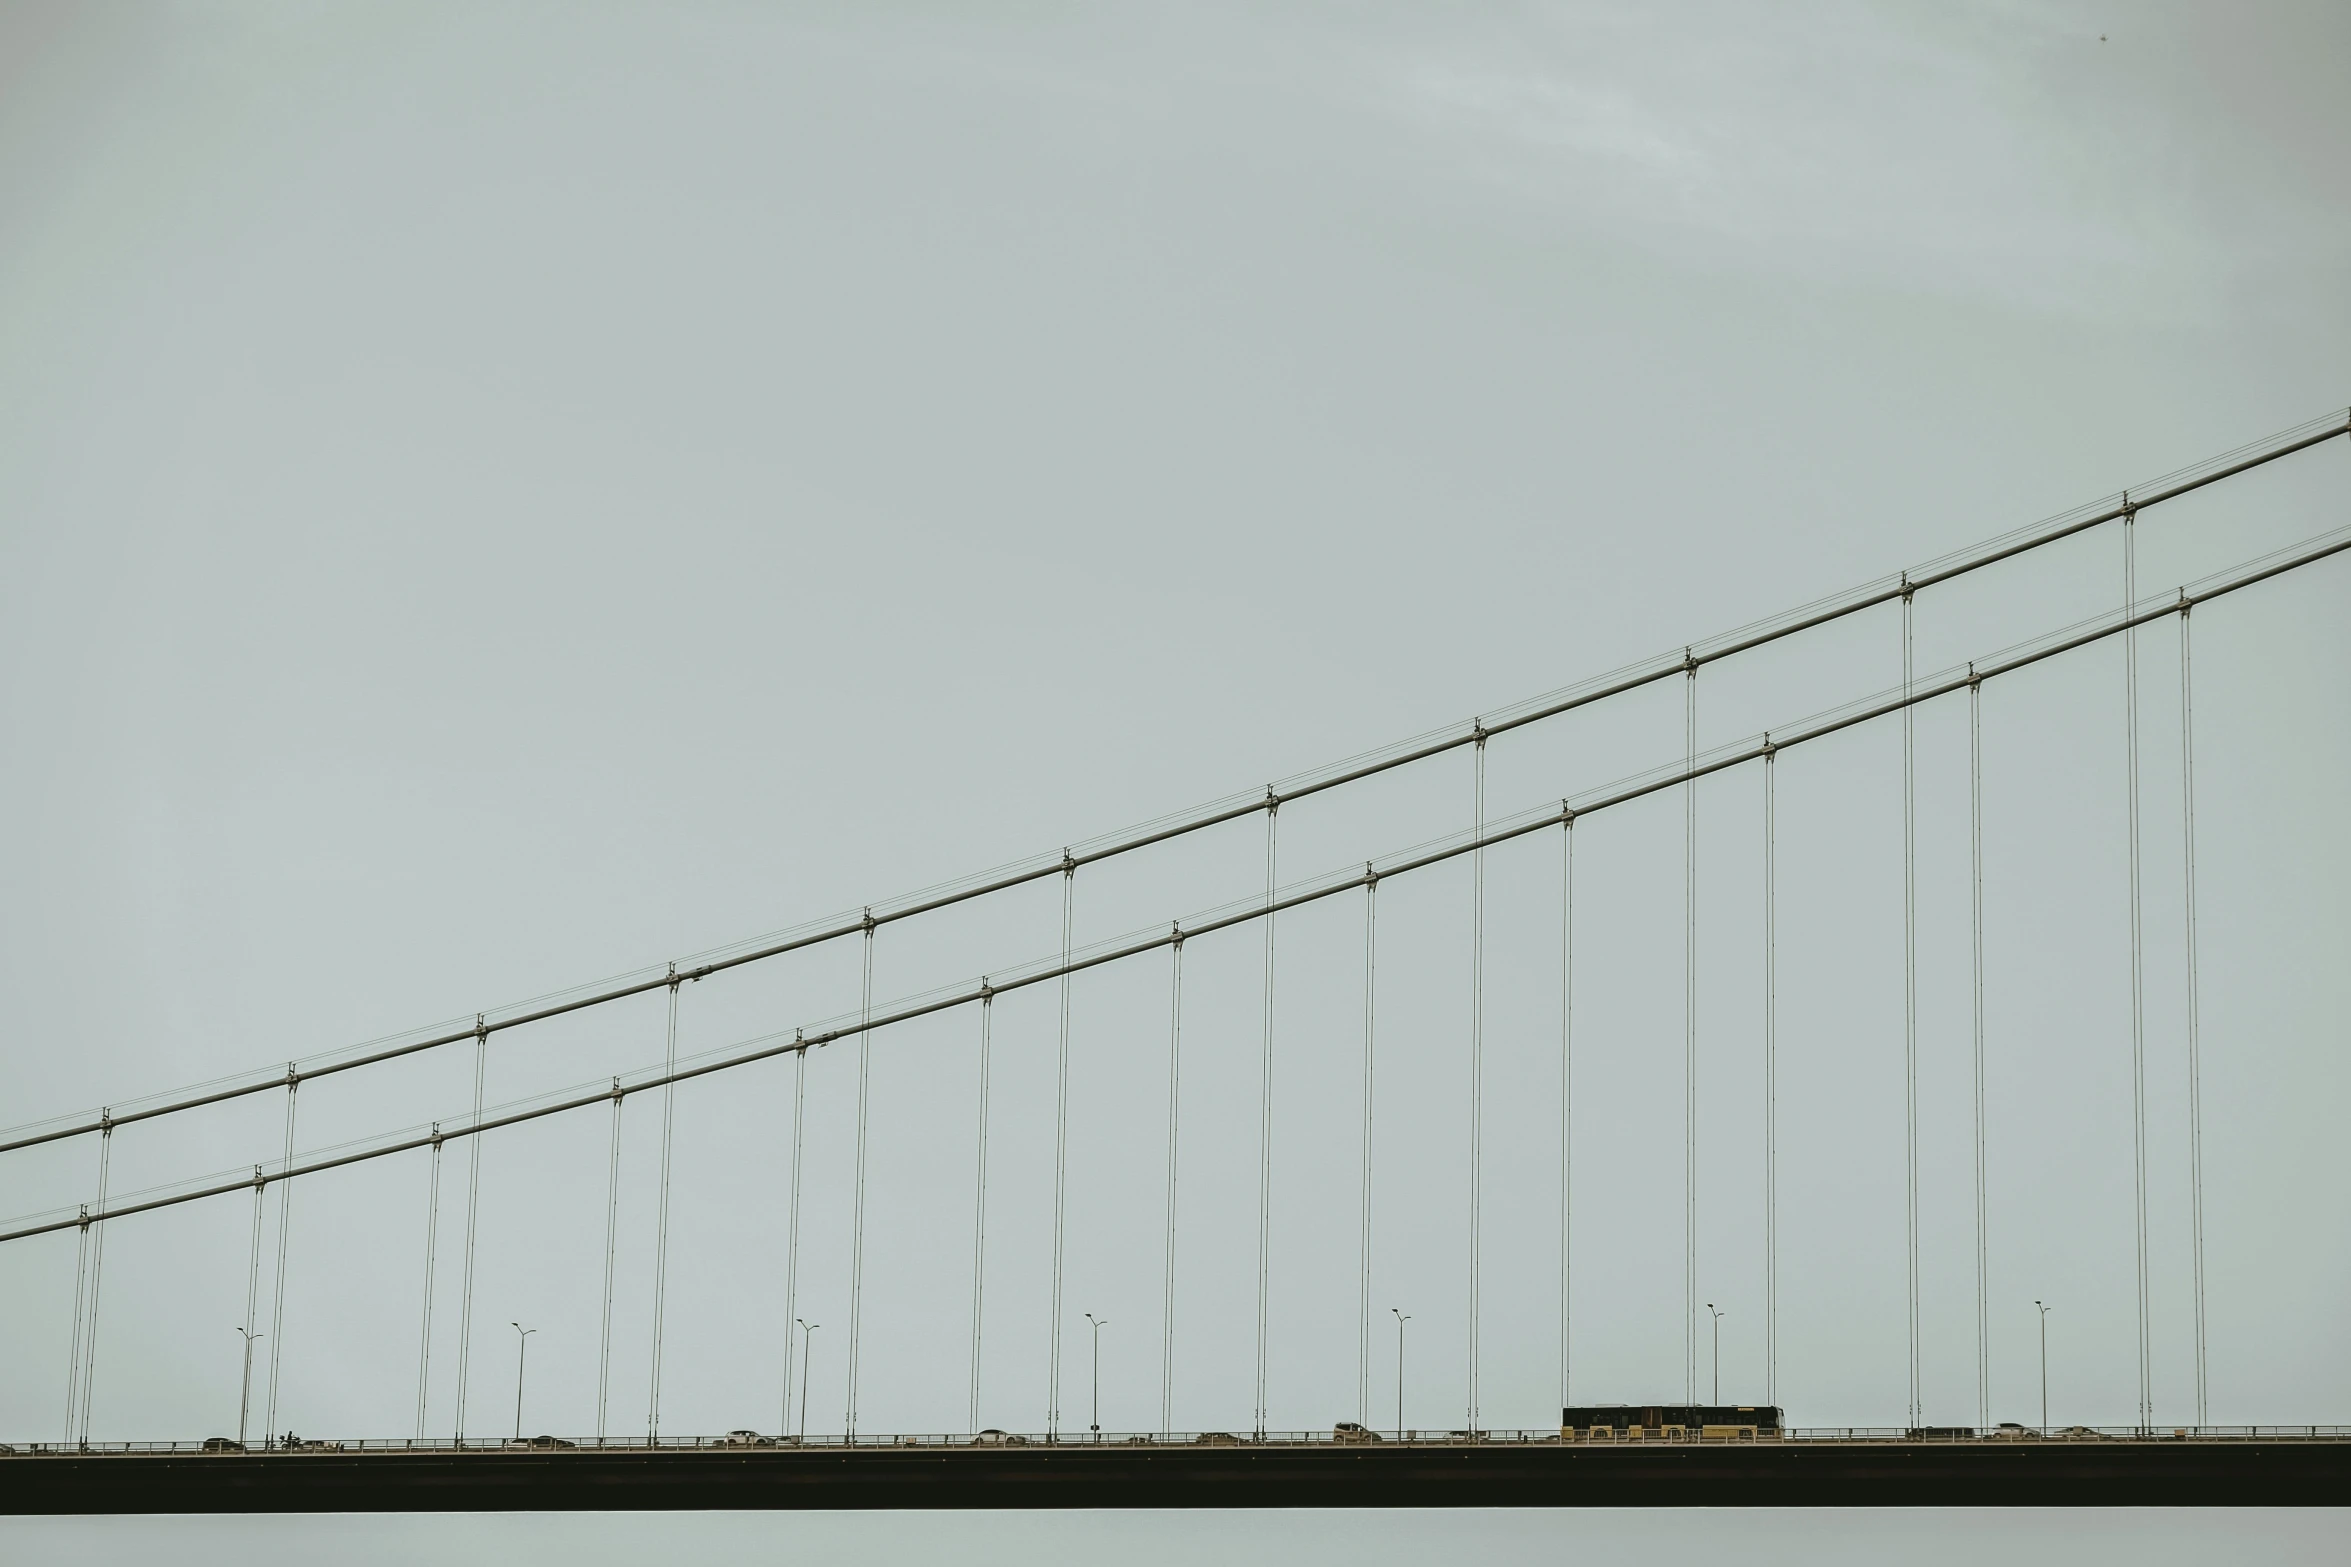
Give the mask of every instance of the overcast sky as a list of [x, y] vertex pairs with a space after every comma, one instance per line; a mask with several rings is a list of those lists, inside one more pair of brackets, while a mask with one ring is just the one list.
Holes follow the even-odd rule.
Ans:
[[[2351, 397], [2351, 19], [2340, 6], [0, 7], [0, 1119], [13, 1124], [244, 1073], [886, 900], [1473, 716], [1895, 571], [2339, 409]], [[2338, 1135], [2351, 1085], [2346, 566], [2339, 559], [2200, 612], [2196, 619], [2212, 1419], [2351, 1419]], [[2112, 644], [1985, 694], [1993, 1419], [2038, 1419], [2033, 1296], [2052, 1298], [2058, 1422], [2129, 1423], [2135, 1404], [2121, 657]], [[1782, 764], [1779, 1398], [1799, 1425], [1904, 1420], [1899, 734], [1882, 726]], [[1678, 799], [1578, 830], [1578, 1397], [1679, 1397], [1682, 828]], [[1379, 1188], [1372, 1302], [1414, 1313], [1408, 1425], [1459, 1426], [1464, 1396], [1468, 870], [1382, 889]], [[1362, 910], [1356, 899], [1284, 924], [1272, 1424], [1356, 1417]], [[1484, 1420], [1539, 1427], [1556, 1406], [1559, 844], [1549, 835], [1490, 858]], [[878, 1046], [864, 1329], [867, 1429], [962, 1429], [969, 1353], [975, 1021], [966, 1013]], [[1086, 1424], [1082, 1310], [1104, 1316], [1106, 1427], [1156, 1426], [1160, 1370], [1168, 966], [1076, 986], [1063, 1424]], [[791, 1070], [770, 1064], [681, 1093], [664, 1429], [778, 1421]], [[1245, 1429], [1251, 1419], [1260, 951], [1252, 932], [1188, 953], [1176, 1426]], [[1701, 1292], [1724, 1305], [1724, 1395], [1765, 1395], [1759, 1166], [1760, 782], [1752, 768], [1701, 791]], [[414, 1154], [295, 1199], [280, 1428], [406, 1436], [414, 1423], [427, 1168]], [[1927, 1416], [1975, 1420], [1965, 707], [1920, 715], [1921, 1087]], [[514, 1392], [510, 1319], [545, 1320], [532, 1345], [533, 1429], [593, 1430], [608, 1123], [600, 1111], [485, 1152], [472, 1428], [495, 1432]], [[234, 1425], [250, 1208], [231, 1198], [124, 1223], [109, 1252], [92, 1436], [196, 1438]], [[2156, 1417], [2191, 1419], [2177, 653], [2174, 627], [2141, 637]], [[1045, 1418], [1054, 1001], [999, 1006], [983, 1424], [1039, 1428]], [[2138, 525], [2142, 594], [2350, 523], [2342, 442], [2152, 512]], [[1938, 670], [2113, 606], [2121, 540], [2113, 528], [1919, 602], [1919, 668]], [[839, 1430], [853, 1057], [809, 1064], [806, 1226], [797, 1307], [818, 1335], [810, 1429]], [[1890, 611], [1702, 681], [1701, 743], [1711, 745], [1884, 689], [1900, 678]], [[74, 1274], [70, 1237], [0, 1247], [0, 1439], [61, 1435]], [[1498, 815], [1673, 760], [1680, 692], [1496, 741], [1488, 807]], [[1459, 755], [1281, 822], [1284, 881], [1466, 826], [1471, 779]], [[1081, 944], [1263, 891], [1255, 820], [1076, 885]], [[887, 999], [1051, 953], [1061, 918], [1051, 887], [875, 945]], [[852, 1010], [854, 943], [681, 999], [688, 1054]], [[492, 1047], [493, 1103], [659, 1059], [658, 997]], [[464, 1051], [301, 1096], [305, 1150], [464, 1112]], [[614, 1430], [643, 1429], [653, 1100], [631, 1100], [625, 1129]], [[283, 1097], [117, 1139], [116, 1192], [275, 1158]], [[1427, 1551], [1335, 1520], [1315, 1541], [1115, 1529], [1096, 1542], [1012, 1530], [1004, 1550]], [[459, 1157], [445, 1168], [429, 1426], [453, 1420]], [[10, 1214], [88, 1200], [88, 1143], [6, 1158]], [[1462, 1523], [1500, 1557], [1609, 1547], [1589, 1520]], [[347, 1549], [333, 1525], [220, 1526], [222, 1557]], [[666, 1524], [712, 1549], [781, 1549], [818, 1540], [789, 1519]], [[912, 1524], [824, 1535], [827, 1551], [932, 1548]], [[1942, 1536], [1969, 1553], [2062, 1537], [1976, 1520]], [[2242, 1533], [2155, 1532], [2132, 1548], [2204, 1556]], [[1393, 1337], [1374, 1336], [1369, 1398], [1393, 1424]], [[519, 1550], [504, 1525], [461, 1532], [460, 1559]], [[2320, 1551], [2323, 1535], [2277, 1518], [2268, 1555]], [[1658, 1519], [1620, 1538], [1696, 1544], [1708, 1526]], [[1788, 1526], [1791, 1550], [1875, 1549]], [[618, 1538], [531, 1537], [576, 1560]]]

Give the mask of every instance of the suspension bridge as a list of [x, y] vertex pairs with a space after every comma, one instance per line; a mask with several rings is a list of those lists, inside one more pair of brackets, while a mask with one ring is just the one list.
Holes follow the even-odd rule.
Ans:
[[[0, 1226], [14, 1300], [50, 1300], [64, 1342], [15, 1331], [16, 1386], [56, 1389], [5, 1411], [0, 1510], [84, 1512], [343, 1509], [2346, 1501], [2351, 1427], [2212, 1420], [2193, 627], [2247, 615], [2285, 579], [2343, 579], [2346, 527], [2172, 582], [2143, 579], [2140, 538], [2178, 503], [2262, 470], [2343, 460], [2351, 412], [2308, 424], [2092, 505], [1569, 688], [1193, 810], [801, 928], [399, 1036], [0, 1133], [0, 1154], [83, 1193]], [[2094, 893], [2118, 956], [2105, 1032], [2053, 1047], [2128, 1140], [2109, 1237], [2135, 1402], [2127, 1421], [2050, 1421], [2044, 1336], [2035, 1408], [1996, 1408], [2031, 1384], [1995, 1296], [2003, 1018], [2000, 919], [2035, 902], [2038, 848], [2001, 855], [2038, 797], [1986, 785], [2005, 692], [2064, 670], [2055, 724], [2111, 723], [2112, 886]], [[1817, 1095], [1830, 1123], [1875, 1116], [1889, 1160], [1836, 1178], [1887, 1193], [1884, 1280], [1897, 1362], [1879, 1426], [1805, 1425], [1806, 1379], [1782, 1376], [1783, 1343], [1822, 1308], [1820, 1249], [1782, 1175], [1818, 1143]], [[193, 1294], [242, 1307], [208, 1429], [156, 1429], [179, 1406], [114, 1365]], [[1863, 921], [1882, 935], [1881, 1014], [1817, 978], [1816, 939], [1854, 884], [1790, 888], [1797, 830], [1811, 853], [1901, 869]], [[1945, 599], [1978, 592], [1977, 613], [1937, 623], [1945, 640], [2048, 602], [2066, 572], [2109, 584], [2095, 608], [1921, 670], [1922, 621]], [[528, 1320], [508, 1258], [537, 1232], [563, 1235], [561, 1335]], [[304, 1356], [400, 1373], [399, 1403], [299, 1373]], [[1884, 1096], [1796, 1055], [1834, 1033], [1883, 1070]], [[1785, 658], [1816, 641], [1831, 647], [1826, 704]], [[1722, 738], [1721, 706], [1808, 713]], [[697, 1410], [738, 1409], [729, 1429], [679, 1428], [677, 1376]], [[1618, 746], [1643, 764], [1594, 781], [1606, 724]], [[1808, 1257], [1803, 1306], [1783, 1302], [1789, 1245]], [[1751, 1336], [1723, 1396], [1725, 1315]], [[457, 1080], [470, 1101], [393, 1126]], [[260, 1115], [269, 1151], [219, 1166]], [[529, 1164], [485, 1165], [500, 1140], [536, 1149]], [[1119, 1408], [1102, 1420], [1104, 1332]], [[321, 1099], [352, 1135], [317, 1141]], [[305, 1311], [306, 1288], [367, 1306]], [[139, 1247], [165, 1267], [122, 1283]], [[530, 1377], [561, 1337], [556, 1382]], [[550, 1401], [574, 1423], [533, 1433]]]

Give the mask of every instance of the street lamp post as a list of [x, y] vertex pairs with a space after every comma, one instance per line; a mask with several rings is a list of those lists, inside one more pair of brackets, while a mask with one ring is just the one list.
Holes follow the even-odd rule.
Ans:
[[1107, 1320], [1096, 1318], [1088, 1311], [1085, 1316], [1090, 1325], [1092, 1341], [1092, 1368], [1091, 1431], [1097, 1443], [1100, 1435], [1099, 1408], [1099, 1330], [1108, 1325]]
[[2034, 1303], [2039, 1314], [2041, 1381], [2041, 1432], [2045, 1438], [2049, 1431], [2048, 1403], [2047, 1338], [2046, 1318], [2051, 1309], [2037, 1298]]
[[1399, 1442], [1404, 1439], [1405, 1428], [1403, 1422], [1404, 1376], [1404, 1324], [1412, 1318], [1407, 1314], [1402, 1314], [1398, 1308], [1391, 1307], [1391, 1312], [1396, 1318], [1398, 1329], [1397, 1419], [1397, 1433]]
[[1712, 1402], [1719, 1407], [1720, 1403], [1719, 1362], [1719, 1324], [1725, 1313], [1718, 1310], [1713, 1303], [1706, 1303], [1712, 1318]]
[[539, 1330], [523, 1328], [517, 1321], [511, 1324], [518, 1333], [518, 1361], [515, 1418], [515, 1440], [520, 1441], [522, 1434], [522, 1419], [524, 1376], [527, 1354], [527, 1338]]
[[809, 1369], [808, 1365], [813, 1332], [817, 1330], [822, 1324], [809, 1324], [803, 1319], [795, 1319], [803, 1332], [802, 1373], [803, 1371], [800, 1408], [800, 1419], [797, 1439], [804, 1444], [806, 1423], [807, 1393]]
[[249, 1414], [251, 1372], [254, 1341], [265, 1336], [238, 1325], [236, 1329], [244, 1339], [243, 1376], [241, 1389], [239, 1422], [237, 1439], [240, 1449], [245, 1444]]

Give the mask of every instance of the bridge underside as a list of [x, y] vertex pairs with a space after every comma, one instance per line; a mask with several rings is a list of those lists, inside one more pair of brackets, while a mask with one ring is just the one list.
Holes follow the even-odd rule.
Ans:
[[0, 1512], [11, 1514], [235, 1513], [636, 1510], [1431, 1507], [2351, 1505], [2351, 1442], [1935, 1443], [1801, 1441], [1686, 1446], [1537, 1444], [1154, 1448], [1068, 1446], [1011, 1448], [498, 1451], [461, 1453], [53, 1454], [0, 1459]]

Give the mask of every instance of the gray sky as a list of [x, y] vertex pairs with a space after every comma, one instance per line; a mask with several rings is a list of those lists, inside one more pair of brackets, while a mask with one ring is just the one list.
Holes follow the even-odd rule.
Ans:
[[[2341, 407], [2351, 175], [2344, 174], [2351, 23], [2335, 7], [338, 7], [0, 9], [0, 973], [14, 1007], [0, 1074], [8, 1122], [121, 1101], [632, 970], [1062, 845], [1476, 714], [1938, 555]], [[2343, 1420], [2351, 1406], [2335, 1132], [2350, 1085], [2339, 562], [2198, 615], [2200, 871], [2214, 1420]], [[2134, 1404], [2120, 655], [2111, 647], [1985, 696], [1994, 1418], [2035, 1419], [2032, 1297], [2055, 1300], [2057, 1419], [2128, 1422]], [[1782, 762], [1780, 1398], [1800, 1425], [1902, 1420], [1900, 816], [1895, 732]], [[1578, 830], [1578, 1397], [1679, 1394], [1680, 813], [1676, 802]], [[1408, 1421], [1463, 1419], [1466, 870], [1383, 891], [1376, 1300], [1415, 1312]], [[1333, 906], [1284, 925], [1273, 1424], [1353, 1417], [1361, 908]], [[1485, 1419], [1539, 1425], [1556, 1408], [1557, 843], [1490, 856]], [[963, 1425], [970, 1282], [972, 1048], [965, 1016], [878, 1049], [864, 1356], [869, 1429]], [[770, 1066], [680, 1096], [665, 1429], [774, 1426], [789, 1073]], [[1166, 964], [1076, 986], [1068, 1319], [1110, 1317], [1103, 1422], [1157, 1424]], [[1245, 1428], [1250, 1416], [1258, 952], [1253, 935], [1189, 953], [1177, 1426]], [[279, 1425], [403, 1435], [414, 1420], [424, 1166], [388, 1160], [296, 1201]], [[1730, 1310], [1725, 1397], [1762, 1397], [1757, 779], [1701, 795], [1701, 1290]], [[533, 1429], [590, 1429], [607, 1123], [590, 1114], [485, 1153], [472, 1423], [494, 1429], [513, 1391], [507, 1322], [545, 1323], [533, 1346]], [[1973, 1420], [1964, 708], [1920, 715], [1923, 1266], [1929, 1415]], [[109, 1249], [94, 1436], [206, 1435], [234, 1420], [248, 1208], [127, 1222]], [[2142, 638], [2156, 1414], [2189, 1419], [2176, 652], [2172, 628]], [[1005, 1002], [998, 1018], [986, 1423], [1043, 1424], [1051, 1001]], [[2149, 515], [2140, 525], [2143, 593], [2345, 524], [2341, 445]], [[2111, 606], [2120, 590], [2114, 530], [1920, 604], [1920, 668], [1936, 670]], [[1882, 689], [1899, 678], [1890, 614], [1708, 677], [1700, 715], [1708, 745]], [[1671, 759], [1679, 692], [1495, 743], [1489, 806], [1498, 814]], [[0, 1255], [0, 1434], [47, 1439], [62, 1425], [71, 1241]], [[848, 1055], [811, 1066], [801, 1313], [826, 1324], [811, 1429], [839, 1429]], [[1285, 880], [1465, 825], [1462, 760], [1282, 816]], [[1254, 823], [1080, 880], [1081, 941], [1250, 893], [1264, 860]], [[847, 946], [682, 998], [681, 1052], [834, 1017], [857, 1004]], [[1049, 952], [1052, 889], [876, 947], [889, 998]], [[657, 1060], [657, 1003], [615, 1009], [493, 1050], [494, 1103]], [[463, 1110], [464, 1052], [304, 1094], [300, 1144], [317, 1147]], [[122, 1134], [116, 1190], [273, 1154], [275, 1098], [150, 1135]], [[651, 1201], [625, 1200], [614, 1429], [642, 1428]], [[8, 1156], [11, 1214], [86, 1199], [95, 1150]], [[445, 1245], [430, 1422], [452, 1417], [456, 1265]], [[652, 1101], [631, 1101], [624, 1168], [654, 1159]], [[1065, 1341], [1064, 1423], [1084, 1424], [1078, 1336]], [[1373, 1410], [1393, 1409], [1392, 1338], [1374, 1337]]]

